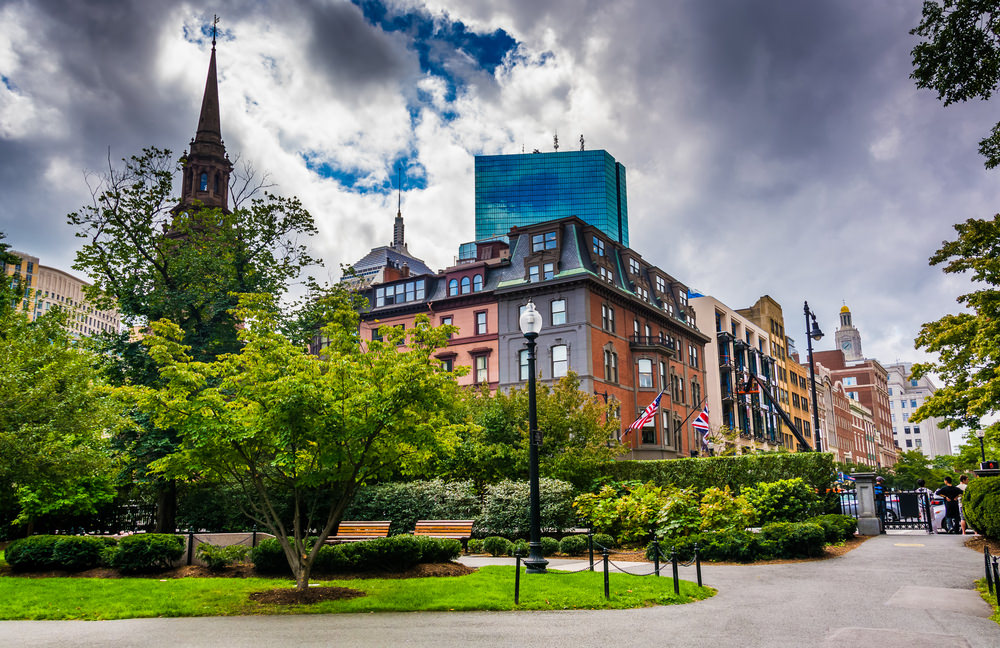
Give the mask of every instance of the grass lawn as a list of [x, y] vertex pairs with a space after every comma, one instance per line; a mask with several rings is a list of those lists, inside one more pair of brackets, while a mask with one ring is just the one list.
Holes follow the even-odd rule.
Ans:
[[990, 618], [996, 623], [1000, 624], [1000, 607], [998, 607], [996, 593], [990, 593], [988, 587], [985, 577], [976, 581], [976, 587], [984, 599], [992, 606], [993, 612], [992, 616]]
[[681, 595], [674, 596], [672, 579], [614, 574], [610, 576], [611, 600], [604, 600], [602, 572], [521, 576], [520, 606], [513, 605], [514, 568], [510, 566], [487, 566], [467, 576], [402, 579], [376, 579], [329, 581], [321, 583], [366, 591], [365, 597], [299, 606], [262, 605], [247, 599], [250, 592], [294, 586], [288, 579], [189, 578], [161, 580], [153, 578], [125, 578], [117, 579], [0, 577], [0, 619], [72, 619], [93, 620], [153, 617], [444, 610], [581, 609], [626, 608], [685, 603], [713, 596], [714, 590], [681, 580]]

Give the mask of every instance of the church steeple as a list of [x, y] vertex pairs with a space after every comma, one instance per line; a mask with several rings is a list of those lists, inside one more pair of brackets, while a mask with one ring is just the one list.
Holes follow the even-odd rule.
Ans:
[[221, 132], [216, 63], [216, 26], [219, 20], [216, 15], [213, 22], [213, 39], [208, 71], [196, 135], [190, 144], [190, 151], [184, 156], [181, 201], [176, 210], [186, 209], [198, 203], [205, 207], [221, 208], [228, 213], [228, 187], [232, 164], [227, 156]]
[[404, 231], [404, 222], [401, 213], [401, 168], [397, 170], [397, 183], [398, 199], [397, 214], [395, 218], [393, 232], [393, 239], [392, 248], [401, 251], [406, 251]]

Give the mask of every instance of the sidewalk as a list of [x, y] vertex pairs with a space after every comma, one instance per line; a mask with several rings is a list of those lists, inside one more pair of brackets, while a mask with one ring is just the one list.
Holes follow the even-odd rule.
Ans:
[[[485, 613], [390, 613], [384, 614], [158, 619], [99, 622], [0, 622], [0, 646], [135, 646], [173, 648], [184, 646], [243, 646], [256, 648], [274, 643], [284, 646], [409, 646], [435, 648], [442, 646], [565, 646], [575, 648], [619, 646], [667, 646], [765, 648], [875, 646], [879, 648], [995, 648], [1000, 645], [1000, 626], [988, 619], [989, 607], [971, 587], [982, 574], [983, 556], [962, 546], [962, 536], [900, 534], [875, 537], [842, 557], [821, 561], [775, 565], [721, 566], [703, 564], [704, 583], [720, 590], [716, 596], [698, 603], [631, 610]], [[551, 566], [569, 568], [587, 563], [555, 560]], [[694, 580], [693, 567], [681, 570], [681, 578]], [[475, 557], [462, 562], [492, 561], [496, 559]]]

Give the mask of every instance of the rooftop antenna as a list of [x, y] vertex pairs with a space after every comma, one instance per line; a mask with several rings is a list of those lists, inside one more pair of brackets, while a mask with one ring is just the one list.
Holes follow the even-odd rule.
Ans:
[[579, 139], [580, 145], [580, 151], [584, 151], [585, 149], [585, 142], [583, 134], [581, 134]]
[[212, 34], [212, 46], [215, 50], [216, 42], [217, 30], [217, 26], [219, 22], [219, 17], [215, 14], [213, 15]]
[[559, 146], [558, 136], [557, 131], [554, 135], [553, 142], [554, 149], [557, 153], [558, 152]]

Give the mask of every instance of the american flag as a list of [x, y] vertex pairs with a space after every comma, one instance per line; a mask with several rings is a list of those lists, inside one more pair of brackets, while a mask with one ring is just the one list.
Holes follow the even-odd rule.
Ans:
[[656, 415], [663, 392], [660, 392], [657, 396], [645, 409], [638, 419], [629, 426], [628, 430], [631, 431], [640, 429]]

